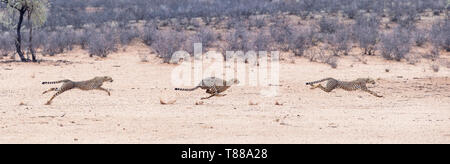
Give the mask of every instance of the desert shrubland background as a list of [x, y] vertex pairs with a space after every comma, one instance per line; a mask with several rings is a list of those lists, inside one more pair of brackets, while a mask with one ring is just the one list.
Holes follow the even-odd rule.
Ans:
[[[49, 0], [47, 19], [40, 27], [33, 27], [32, 47], [37, 53], [37, 62], [22, 62], [18, 59], [15, 45], [17, 12], [6, 7], [0, 0], [0, 16], [11, 18], [12, 23], [2, 19], [0, 25], [0, 132], [0, 143], [450, 143], [450, 46], [448, 8], [448, 0], [213, 0]], [[203, 90], [188, 92], [177, 92], [172, 88], [189, 86], [174, 86], [171, 82], [171, 73], [179, 64], [169, 62], [173, 53], [182, 50], [194, 55], [194, 43], [202, 43], [203, 51], [214, 50], [223, 54], [227, 51], [280, 51], [280, 65], [278, 93], [275, 97], [263, 97], [260, 91], [275, 86], [234, 86], [226, 91], [227, 96], [201, 100], [206, 95]], [[44, 81], [53, 81], [65, 79], [82, 80], [105, 75], [113, 77], [114, 81], [103, 86], [111, 90], [111, 97], [102, 92], [73, 90], [58, 96], [50, 106], [44, 105], [51, 95], [42, 95], [43, 91], [56, 86], [40, 85]], [[346, 80], [370, 77], [376, 80], [376, 85], [368, 85], [369, 89], [385, 97], [378, 98], [364, 92], [337, 90], [327, 93], [317, 89], [312, 91], [305, 83], [327, 77]], [[22, 50], [26, 58], [30, 58], [29, 23], [25, 16], [22, 29]]]
[[[442, 54], [447, 54], [450, 49], [448, 7], [448, 0], [382, 0], [378, 1], [356, 0], [304, 0], [300, 1], [290, 0], [254, 0], [169, 0], [163, 1], [129, 0], [75, 0], [71, 1], [57, 0], [49, 0], [47, 21], [33, 32], [33, 48], [37, 49], [39, 54], [53, 56], [67, 52], [79, 47], [91, 56], [107, 57], [111, 52], [126, 51], [125, 47], [135, 39], [151, 48], [156, 56], [163, 58], [167, 63], [174, 51], [184, 50], [193, 55], [193, 43], [203, 43], [204, 52], [211, 49], [217, 50], [223, 54], [227, 51], [268, 51], [275, 50], [288, 52], [336, 67], [340, 56], [351, 55], [363, 56], [368, 55], [380, 56], [388, 60], [405, 61], [412, 64], [419, 62], [423, 58], [439, 61]], [[11, 24], [1, 23], [0, 48], [3, 58], [15, 58], [14, 42], [15, 34]], [[25, 53], [29, 54], [27, 30], [30, 24], [24, 21], [23, 44]], [[3, 12], [5, 17], [17, 18], [17, 14], [5, 15], [9, 12]]]

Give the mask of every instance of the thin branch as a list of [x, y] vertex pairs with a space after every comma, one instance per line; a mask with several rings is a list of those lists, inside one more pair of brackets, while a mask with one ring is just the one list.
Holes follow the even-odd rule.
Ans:
[[20, 8], [10, 3], [9, 4], [9, 0], [0, 0], [0, 2], [6, 3], [8, 5], [12, 8], [13, 8], [20, 11], [24, 11], [28, 10], [28, 6], [26, 5], [22, 5], [22, 7]]

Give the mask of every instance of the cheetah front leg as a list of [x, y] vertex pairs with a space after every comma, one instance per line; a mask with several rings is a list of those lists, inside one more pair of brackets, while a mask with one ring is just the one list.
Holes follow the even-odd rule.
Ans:
[[52, 91], [57, 91], [59, 89], [57, 88], [51, 88], [48, 90], [43, 92], [42, 94], [45, 94]]
[[98, 90], [104, 91], [108, 93], [109, 96], [111, 96], [111, 94], [107, 89], [100, 87], [99, 86]]
[[201, 100], [208, 99], [212, 97], [217, 96], [217, 94], [215, 93], [213, 94], [209, 95], [211, 96], [206, 97], [202, 97]]
[[212, 97], [217, 96], [219, 94], [215, 85], [212, 87], [211, 88], [212, 91], [210, 96], [206, 97], [202, 97], [201, 100], [208, 99]]
[[368, 92], [368, 93], [373, 95], [377, 97], [384, 97], [380, 95], [379, 95], [376, 93], [368, 89], [363, 89], [363, 91]]

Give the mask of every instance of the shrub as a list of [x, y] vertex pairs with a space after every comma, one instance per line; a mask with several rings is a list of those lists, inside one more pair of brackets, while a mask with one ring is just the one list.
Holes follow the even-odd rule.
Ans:
[[185, 36], [182, 33], [171, 30], [167, 30], [169, 31], [158, 31], [156, 34], [156, 41], [152, 44], [152, 48], [157, 52], [157, 56], [161, 58], [163, 58], [163, 62], [166, 63], [170, 63], [171, 58], [174, 52], [178, 51], [183, 49], [183, 45], [185, 40]]
[[225, 28], [229, 30], [230, 29], [234, 27], [240, 23], [240, 20], [236, 19], [238, 18], [232, 17], [230, 18], [228, 18], [225, 25]]
[[45, 45], [47, 41], [47, 39], [46, 41], [48, 33], [47, 31], [39, 30], [34, 30], [33, 33], [33, 46], [35, 50], [39, 48], [43, 48]]
[[436, 46], [433, 46], [431, 49], [431, 53], [428, 57], [432, 58], [430, 59], [435, 59], [439, 57], [440, 55], [440, 48]]
[[188, 38], [185, 43], [185, 49], [188, 53], [193, 54], [194, 52], [194, 44], [197, 43], [201, 43], [202, 45], [203, 50], [204, 50], [212, 46], [213, 43], [217, 40], [217, 36], [216, 35], [211, 29], [207, 28], [202, 28], [200, 31], [188, 37]]
[[390, 60], [395, 60], [399, 61], [404, 58], [405, 58], [406, 54], [409, 53], [411, 45], [410, 46], [410, 41], [411, 39], [409, 34], [407, 30], [401, 28], [397, 28], [392, 32], [390, 32], [383, 35], [381, 39], [381, 54], [385, 59]]
[[107, 32], [95, 32], [90, 36], [88, 44], [88, 49], [90, 57], [94, 56], [107, 57], [107, 55], [113, 52], [117, 51], [116, 45], [117, 47], [117, 42], [113, 35], [111, 33]]
[[242, 51], [246, 52], [252, 50], [254, 45], [252, 44], [251, 39], [252, 36], [251, 33], [244, 28], [239, 28], [232, 32], [228, 32], [225, 37], [225, 42], [227, 42], [221, 46], [223, 47], [221, 47], [223, 51]]
[[139, 37], [139, 34], [137, 28], [127, 28], [129, 29], [124, 29], [119, 31], [119, 40], [121, 45], [126, 45], [130, 44], [130, 42], [134, 39]]
[[352, 4], [347, 4], [349, 5], [345, 5], [343, 8], [343, 13], [350, 19], [354, 19], [357, 14], [358, 14], [358, 10], [359, 10], [356, 5]]
[[305, 50], [311, 47], [313, 44], [314, 31], [310, 28], [307, 28], [303, 29], [299, 29], [293, 30], [293, 34], [288, 38], [290, 38], [289, 45], [289, 49], [293, 52], [295, 56], [303, 56]]
[[57, 44], [61, 42], [58, 41], [58, 36], [56, 34], [52, 33], [48, 36], [47, 41], [43, 47], [42, 51], [43, 55], [48, 55], [53, 56], [57, 54], [63, 53], [64, 52], [64, 48], [60, 45]]
[[14, 41], [14, 36], [13, 36], [7, 32], [6, 33], [0, 34], [0, 55], [2, 56], [6, 56], [10, 53], [14, 51], [14, 44], [13, 39]]
[[253, 16], [255, 17], [251, 17], [249, 21], [250, 25], [250, 27], [255, 27], [259, 29], [260, 28], [264, 27], [265, 23], [265, 18], [262, 16]]
[[320, 47], [319, 50], [310, 52], [310, 53], [305, 56], [310, 59], [310, 61], [316, 62], [323, 63], [330, 65], [333, 68], [337, 68], [338, 57], [332, 55], [326, 54], [324, 49], [327, 49], [324, 47]]
[[[194, 44], [198, 43], [202, 43], [202, 42], [199, 36], [197, 35], [192, 35], [188, 37], [186, 41], [184, 46], [184, 50], [190, 54], [190, 55], [194, 55]], [[204, 47], [203, 43], [202, 45], [202, 48], [203, 52], [201, 53], [204, 53], [206, 48], [208, 47]]]
[[270, 33], [274, 40], [282, 50], [287, 50], [288, 47], [287, 46], [289, 42], [289, 38], [292, 34], [292, 30], [290, 29], [289, 25], [285, 19], [279, 19], [276, 23], [270, 26]]
[[414, 41], [416, 45], [417, 46], [421, 47], [422, 46], [428, 41], [428, 33], [430, 33], [426, 30], [422, 29], [417, 29], [413, 31], [413, 35]]
[[431, 35], [430, 39], [432, 46], [437, 48], [438, 49], [445, 49], [446, 51], [450, 51], [450, 37], [447, 36], [450, 36], [450, 21], [447, 19], [444, 20], [440, 20], [435, 22], [432, 26], [430, 34]]
[[379, 24], [380, 20], [375, 16], [377, 15], [367, 15], [369, 16], [363, 15], [365, 16], [359, 16], [356, 21], [356, 22], [353, 27], [354, 35], [361, 48], [365, 50], [363, 54], [371, 55], [374, 55], [375, 47], [377, 40], [379, 36]]
[[263, 33], [257, 35], [254, 42], [253, 41], [254, 47], [255, 47], [257, 51], [270, 51], [272, 49], [271, 45], [273, 41], [271, 36], [267, 32], [263, 32]]
[[400, 1], [402, 0], [396, 0], [398, 1], [394, 1], [391, 3], [392, 5], [389, 10], [389, 13], [391, 17], [391, 21], [396, 22], [401, 26], [404, 27], [409, 27], [414, 25], [415, 20], [418, 15], [418, 13], [415, 5], [413, 4], [415, 3], [407, 3]]
[[61, 45], [62, 46], [67, 50], [69, 51], [73, 50], [74, 47], [76, 43], [74, 39], [75, 37], [75, 32], [72, 30], [64, 30], [60, 32], [60, 37], [61, 35], [60, 41], [62, 42]]
[[347, 55], [351, 48], [350, 41], [351, 43], [351, 33], [349, 28], [340, 28], [337, 32], [333, 34], [329, 34], [327, 37], [327, 43], [330, 44], [331, 47], [330, 48], [333, 53], [333, 55], [337, 56], [342, 55]]
[[47, 36], [46, 41], [43, 46], [43, 51], [42, 49], [44, 55], [49, 55], [51, 56], [62, 53], [66, 50], [72, 50], [76, 42], [76, 40], [74, 40], [75, 36], [74, 32], [70, 30], [61, 30], [63, 31], [58, 31], [52, 32]]
[[201, 28], [199, 32], [196, 34], [197, 36], [200, 40], [204, 47], [209, 47], [216, 41], [217, 37], [213, 30], [207, 27], [203, 27], [205, 28]]
[[334, 18], [322, 17], [318, 23], [319, 27], [320, 27], [320, 31], [321, 33], [330, 34], [335, 33], [338, 28], [339, 28], [339, 24], [338, 19]]
[[151, 46], [156, 39], [157, 29], [157, 25], [151, 22], [146, 24], [145, 25], [142, 32], [141, 38], [146, 45]]

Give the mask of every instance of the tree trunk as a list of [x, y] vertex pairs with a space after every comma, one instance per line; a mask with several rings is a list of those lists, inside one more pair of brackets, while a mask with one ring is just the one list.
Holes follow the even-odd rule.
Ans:
[[28, 13], [28, 19], [30, 31], [29, 32], [29, 50], [32, 56], [32, 62], [37, 62], [35, 52], [33, 48], [32, 36], [34, 35], [32, 35], [33, 27], [31, 17], [32, 12], [31, 9]]
[[32, 25], [30, 25], [29, 44], [29, 49], [32, 56], [32, 62], [37, 62], [37, 61], [34, 49], [33, 49], [32, 34], [33, 28], [32, 30]]
[[26, 11], [26, 9], [25, 8], [21, 8], [23, 9], [19, 10], [20, 15], [19, 16], [19, 21], [17, 27], [17, 37], [15, 43], [16, 48], [16, 52], [17, 52], [22, 62], [26, 62], [27, 61], [21, 49], [21, 29], [24, 16], [24, 15]]

